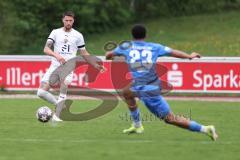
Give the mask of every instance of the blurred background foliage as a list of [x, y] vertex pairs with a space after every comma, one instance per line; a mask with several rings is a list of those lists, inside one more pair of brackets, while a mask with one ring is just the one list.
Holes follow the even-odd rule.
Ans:
[[159, 0], [111, 0], [107, 1], [101, 0], [43, 0], [39, 1], [19, 0], [0, 0], [0, 54], [42, 54], [42, 49], [46, 39], [51, 30], [62, 26], [61, 18], [64, 11], [71, 10], [76, 14], [75, 24], [75, 28], [81, 32], [86, 36], [96, 35], [107, 32], [110, 30], [125, 26], [125, 25], [137, 22], [144, 22], [150, 19], [165, 17], [179, 17], [200, 14], [225, 12], [231, 10], [238, 10], [240, 7], [240, 0]]

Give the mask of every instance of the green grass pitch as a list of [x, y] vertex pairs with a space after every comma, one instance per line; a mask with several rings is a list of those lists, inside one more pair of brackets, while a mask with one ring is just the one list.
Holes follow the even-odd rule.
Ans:
[[[65, 122], [54, 125], [50, 123], [44, 124], [37, 121], [35, 115], [37, 108], [48, 104], [39, 99], [0, 99], [0, 160], [59, 160], [71, 160], [80, 159], [85, 160], [100, 159], [119, 160], [117, 159], [146, 160], [159, 159], [166, 160], [170, 159], [187, 160], [209, 159], [213, 160], [226, 159], [231, 160], [240, 159], [239, 150], [240, 146], [240, 122], [239, 118], [240, 108], [238, 103], [230, 102], [208, 102], [186, 101], [169, 101], [172, 109], [175, 113], [188, 115], [191, 109], [191, 118], [204, 124], [215, 124], [219, 135], [218, 141], [214, 142], [210, 140], [207, 136], [198, 133], [194, 133], [178, 128], [164, 124], [163, 122], [155, 119], [144, 119], [145, 133], [140, 135], [128, 135], [122, 134], [122, 129], [129, 127], [130, 123], [129, 119], [124, 116], [127, 112], [126, 105], [122, 102], [111, 112], [101, 117], [89, 121], [77, 122]], [[71, 109], [74, 113], [87, 111], [100, 103], [100, 101], [94, 100], [75, 100]], [[143, 105], [139, 105], [144, 116], [149, 115], [149, 112], [145, 109]], [[54, 106], [47, 105], [52, 108]]]
[[[198, 52], [202, 54], [202, 56], [240, 56], [240, 36], [240, 11], [232, 11], [230, 12], [226, 12], [214, 14], [206, 14], [190, 16], [172, 17], [165, 18], [161, 17], [148, 20], [143, 22], [148, 29], [147, 37], [146, 41], [151, 41], [165, 45], [169, 46], [169, 47], [185, 51], [189, 53], [193, 51]], [[86, 35], [84, 32], [83, 34], [85, 38], [87, 48], [90, 53], [94, 55], [103, 56], [105, 52], [103, 49], [105, 44], [110, 41], [114, 41], [119, 43], [124, 40], [131, 40], [130, 30], [133, 24], [128, 24], [130, 25], [118, 26], [117, 28], [96, 34]], [[43, 55], [42, 50], [46, 40], [43, 37], [40, 42], [32, 44], [28, 46], [23, 50], [24, 54], [38, 54]]]

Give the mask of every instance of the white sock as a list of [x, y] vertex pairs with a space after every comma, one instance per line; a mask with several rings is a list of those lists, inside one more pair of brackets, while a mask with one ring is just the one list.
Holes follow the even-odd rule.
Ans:
[[58, 98], [57, 102], [59, 102], [66, 99], [67, 95], [65, 94], [60, 93], [59, 97]]
[[49, 92], [40, 88], [39, 88], [37, 92], [37, 96], [38, 96], [43, 99], [47, 101], [52, 104], [56, 105], [57, 103], [57, 101], [55, 97]]
[[203, 125], [202, 126], [200, 132], [205, 133], [207, 133], [207, 127]]
[[134, 127], [138, 128], [142, 126], [142, 125], [141, 121], [137, 121], [139, 122], [133, 122]]

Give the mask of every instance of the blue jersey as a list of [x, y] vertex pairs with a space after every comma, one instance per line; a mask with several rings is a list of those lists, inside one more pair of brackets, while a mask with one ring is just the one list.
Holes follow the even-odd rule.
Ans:
[[128, 65], [130, 71], [132, 75], [134, 82], [135, 85], [146, 85], [157, 80], [158, 80], [158, 76], [156, 72], [156, 66], [157, 58], [163, 56], [168, 56], [172, 51], [172, 49], [168, 47], [156, 43], [152, 43], [143, 41], [129, 41], [121, 44], [113, 51], [114, 55], [120, 56], [124, 56]]

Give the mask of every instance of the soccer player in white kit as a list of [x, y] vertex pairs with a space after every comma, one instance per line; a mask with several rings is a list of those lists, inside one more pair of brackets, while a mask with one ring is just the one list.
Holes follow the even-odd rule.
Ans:
[[[88, 56], [90, 55], [86, 49], [84, 40], [83, 35], [79, 32], [72, 28], [74, 21], [74, 13], [70, 11], [68, 11], [63, 14], [62, 23], [63, 21], [63, 27], [56, 29], [53, 30], [50, 34], [47, 40], [46, 44], [44, 48], [44, 53], [52, 57], [51, 65], [48, 70], [45, 74], [41, 81], [41, 84], [37, 92], [37, 95], [41, 98], [56, 106], [57, 106], [58, 102], [62, 101], [62, 100], [66, 99], [67, 90], [67, 86], [72, 82], [72, 79], [73, 73], [70, 73], [64, 80], [61, 84], [59, 96], [57, 100], [50, 92], [48, 92], [50, 88], [49, 81], [51, 75], [54, 71], [56, 69], [67, 61], [75, 57], [76, 57], [77, 52], [80, 51], [80, 53], [84, 58], [84, 56]], [[96, 63], [91, 63], [93, 66], [102, 72], [104, 72], [105, 68], [97, 63], [95, 62]], [[54, 113], [52, 119], [55, 121], [63, 121], [55, 114]], [[54, 50], [51, 50], [53, 46]]]

